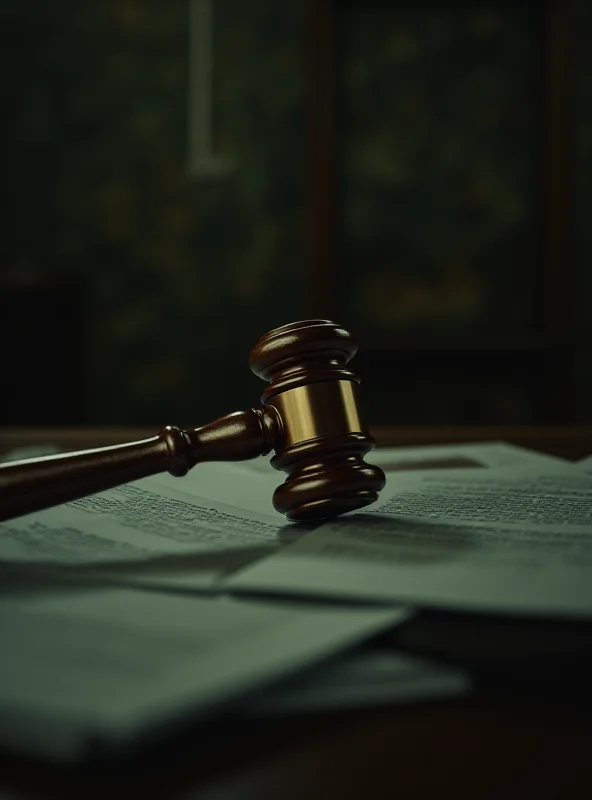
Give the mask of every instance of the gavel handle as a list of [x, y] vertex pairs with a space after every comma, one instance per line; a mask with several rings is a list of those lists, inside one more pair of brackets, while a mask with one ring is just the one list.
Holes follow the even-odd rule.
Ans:
[[277, 434], [277, 420], [264, 410], [253, 409], [230, 414], [200, 428], [185, 430], [169, 426], [162, 428], [158, 435], [144, 440], [114, 446], [0, 464], [0, 522], [62, 503], [70, 501], [132, 481], [166, 471], [175, 476], [184, 476], [197, 462], [244, 460], [268, 453], [274, 446]]

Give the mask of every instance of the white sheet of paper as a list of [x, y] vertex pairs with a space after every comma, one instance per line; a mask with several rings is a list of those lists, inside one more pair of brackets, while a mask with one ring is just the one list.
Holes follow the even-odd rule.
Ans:
[[380, 501], [371, 509], [333, 521], [302, 537], [298, 542], [229, 578], [228, 586], [234, 590], [342, 597], [510, 613], [592, 617], [592, 479], [570, 466], [559, 469], [452, 470], [389, 474], [389, 484]]
[[484, 470], [476, 469], [448, 469], [402, 472], [387, 472], [387, 483], [376, 502], [366, 509], [366, 513], [377, 513], [409, 518], [429, 518], [461, 524], [488, 523], [516, 525], [525, 522], [552, 525], [557, 523], [584, 524], [591, 520], [587, 503], [591, 481], [568, 461], [557, 464], [545, 463], [527, 466], [522, 465]]
[[[147, 478], [79, 500], [12, 520], [0, 524], [0, 559], [11, 563], [48, 564], [84, 567], [100, 566], [100, 575], [119, 582], [193, 590], [215, 591], [220, 578], [227, 573], [282, 546], [286, 520], [272, 508], [269, 483], [261, 476], [237, 470], [232, 464], [209, 464], [196, 467], [198, 473], [191, 484], [168, 476]], [[199, 486], [201, 495], [192, 489]]]
[[236, 601], [228, 598], [203, 598], [176, 596], [139, 590], [107, 589], [49, 594], [35, 598], [5, 599], [0, 605], [1, 658], [0, 663], [0, 738], [6, 746], [67, 760], [80, 757], [93, 742], [116, 748], [128, 746], [144, 735], [187, 718], [197, 719], [220, 703], [236, 698], [270, 680], [275, 681], [405, 620], [409, 611], [329, 607]]

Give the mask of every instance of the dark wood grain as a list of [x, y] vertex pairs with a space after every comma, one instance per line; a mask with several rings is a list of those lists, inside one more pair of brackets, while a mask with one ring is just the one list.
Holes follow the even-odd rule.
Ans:
[[7, 758], [0, 759], [0, 787], [25, 792], [17, 797], [66, 799], [75, 798], [133, 797], [192, 800], [286, 800], [382, 797], [424, 798], [447, 797], [470, 799], [588, 797], [592, 786], [589, 756], [592, 734], [587, 718], [579, 713], [512, 698], [476, 697], [469, 699], [361, 711], [314, 715], [228, 731], [213, 747], [204, 735], [197, 734], [171, 758], [162, 753], [124, 769], [106, 768], [89, 774], [55, 770], [32, 762]]

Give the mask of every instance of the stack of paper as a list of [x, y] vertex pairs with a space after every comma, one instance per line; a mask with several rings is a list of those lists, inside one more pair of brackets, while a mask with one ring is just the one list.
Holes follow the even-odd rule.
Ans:
[[212, 709], [258, 687], [264, 680], [273, 682], [395, 624], [406, 617], [408, 612], [393, 610], [326, 608], [261, 604], [222, 598], [218, 600], [180, 597], [140, 591], [107, 589], [68, 591], [37, 597], [2, 599], [0, 618], [3, 653], [0, 663], [0, 735], [4, 743], [67, 760], [98, 752], [115, 752], [132, 747], [173, 727], [212, 713]]
[[227, 585], [235, 590], [406, 603], [422, 606], [536, 615], [589, 618], [592, 614], [592, 480], [584, 470], [570, 465], [543, 464], [539, 466], [494, 468], [489, 470], [463, 469], [402, 473], [393, 475], [377, 504], [367, 510], [324, 525], [287, 548], [231, 577]]
[[410, 619], [420, 607], [439, 607], [589, 619], [592, 612], [592, 481], [585, 464], [575, 465], [502, 443], [374, 451], [370, 459], [387, 470], [387, 487], [376, 505], [333, 522], [308, 526], [288, 524], [273, 508], [270, 497], [284, 476], [272, 470], [264, 458], [240, 464], [201, 464], [181, 480], [163, 474], [0, 525], [0, 558], [4, 564], [0, 621], [4, 654], [0, 664], [0, 734], [3, 744], [65, 759], [134, 747], [177, 726], [207, 720], [230, 705], [246, 718], [439, 697], [468, 692], [471, 681], [465, 670], [411, 657], [389, 647], [364, 649], [358, 645]]

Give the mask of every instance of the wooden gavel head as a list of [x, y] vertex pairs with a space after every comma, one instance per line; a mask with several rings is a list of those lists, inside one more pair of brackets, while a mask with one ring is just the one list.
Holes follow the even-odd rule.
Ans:
[[333, 322], [324, 319], [293, 323], [276, 329], [264, 335], [251, 352], [249, 364], [253, 372], [270, 384], [262, 394], [263, 416], [272, 434], [275, 454], [271, 461], [273, 467], [288, 473], [286, 480], [273, 494], [274, 507], [292, 520], [315, 520], [328, 518], [363, 507], [375, 501], [386, 480], [383, 471], [364, 462], [363, 457], [375, 446], [362, 419], [359, 401], [359, 378], [346, 367], [358, 348], [351, 334]]
[[229, 414], [199, 428], [185, 430], [167, 426], [156, 436], [139, 442], [0, 465], [0, 521], [72, 500], [166, 470], [179, 477], [199, 462], [249, 459], [275, 450], [271, 465], [289, 475], [274, 493], [274, 507], [295, 521], [327, 519], [365, 506], [375, 501], [386, 480], [383, 471], [364, 462], [363, 457], [375, 445], [361, 418], [358, 396], [358, 379], [346, 366], [358, 349], [350, 333], [331, 321], [313, 320], [282, 326], [263, 336], [251, 352], [250, 365], [254, 373], [270, 383], [261, 397], [262, 407]]

